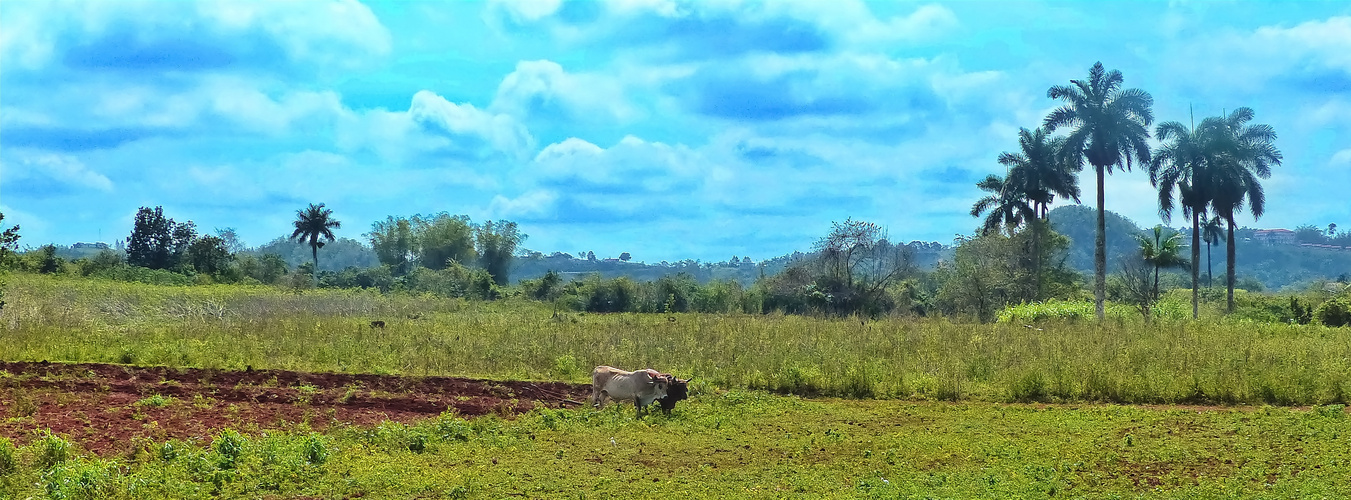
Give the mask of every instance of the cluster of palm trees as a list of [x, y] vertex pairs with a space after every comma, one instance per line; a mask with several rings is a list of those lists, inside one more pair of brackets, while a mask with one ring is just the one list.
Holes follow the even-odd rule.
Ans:
[[[1192, 221], [1192, 263], [1198, 262], [1203, 219], [1208, 223], [1206, 242], [1227, 241], [1228, 310], [1233, 310], [1234, 262], [1234, 216], [1246, 205], [1256, 218], [1263, 214], [1265, 200], [1260, 180], [1270, 177], [1270, 167], [1281, 164], [1281, 153], [1274, 147], [1275, 132], [1269, 125], [1249, 124], [1254, 115], [1250, 108], [1238, 108], [1228, 115], [1203, 119], [1201, 125], [1189, 128], [1174, 120], [1159, 125], [1154, 133], [1161, 146], [1152, 152], [1149, 145], [1153, 98], [1145, 90], [1122, 88], [1124, 78], [1118, 70], [1107, 71], [1099, 61], [1090, 69], [1089, 78], [1051, 87], [1046, 95], [1064, 103], [1045, 118], [1041, 128], [1031, 131], [1020, 129], [1020, 153], [1002, 153], [998, 161], [1009, 169], [1005, 177], [990, 175], [976, 185], [989, 193], [972, 207], [971, 216], [978, 217], [987, 212], [982, 229], [986, 232], [1044, 223], [1048, 205], [1058, 196], [1080, 200], [1076, 176], [1085, 161], [1093, 167], [1096, 179], [1097, 225], [1094, 249], [1095, 277], [1094, 283], [1095, 311], [1099, 321], [1104, 317], [1106, 270], [1105, 217], [1105, 175], [1116, 169], [1129, 170], [1136, 165], [1146, 166], [1159, 195], [1159, 213], [1166, 222], [1177, 204]], [[1199, 266], [1192, 265], [1193, 315], [1197, 316]], [[1227, 223], [1227, 237], [1209, 227]], [[1065, 136], [1047, 137], [1058, 130], [1067, 131]]]

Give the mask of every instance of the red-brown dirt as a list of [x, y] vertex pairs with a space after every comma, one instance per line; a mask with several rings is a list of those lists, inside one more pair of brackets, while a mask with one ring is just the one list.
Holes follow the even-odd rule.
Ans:
[[[374, 425], [384, 421], [412, 422], [450, 411], [466, 417], [493, 414], [512, 416], [539, 407], [572, 407], [589, 397], [590, 385], [549, 382], [500, 381], [445, 377], [417, 377], [298, 372], [277, 370], [228, 371], [200, 369], [90, 364], [0, 362], [0, 435], [24, 444], [46, 428], [94, 453], [103, 455], [134, 450], [139, 437], [155, 440], [211, 436], [225, 427], [250, 432], [289, 428], [302, 423], [317, 431], [337, 425]], [[163, 407], [150, 404], [154, 395], [171, 398]]]

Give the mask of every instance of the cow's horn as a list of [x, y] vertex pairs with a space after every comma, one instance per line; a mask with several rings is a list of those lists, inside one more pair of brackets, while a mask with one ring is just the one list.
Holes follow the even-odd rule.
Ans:
[[694, 380], [695, 376], [694, 378], [693, 376], [689, 378], [684, 380], [683, 382], [687, 384], [693, 380]]

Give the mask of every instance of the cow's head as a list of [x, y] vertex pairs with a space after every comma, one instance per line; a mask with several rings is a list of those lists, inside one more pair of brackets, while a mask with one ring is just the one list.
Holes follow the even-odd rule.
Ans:
[[666, 397], [659, 400], [662, 408], [663, 412], [668, 414], [675, 406], [677, 402], [688, 398], [688, 384], [694, 377], [682, 380], [671, 375], [664, 376], [670, 381]]

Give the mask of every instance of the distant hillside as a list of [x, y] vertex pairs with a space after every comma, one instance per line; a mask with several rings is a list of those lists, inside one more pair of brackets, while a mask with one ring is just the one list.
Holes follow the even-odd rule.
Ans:
[[[1096, 209], [1082, 205], [1066, 205], [1053, 210], [1048, 214], [1053, 230], [1071, 239], [1067, 262], [1072, 268], [1091, 274], [1094, 270], [1094, 241], [1096, 233]], [[1107, 260], [1109, 273], [1120, 267], [1121, 259], [1137, 251], [1139, 246], [1134, 236], [1145, 232], [1129, 219], [1108, 210], [1105, 215], [1105, 225], [1107, 237]]]
[[[652, 281], [667, 275], [685, 273], [702, 284], [714, 280], [736, 280], [746, 287], [754, 283], [761, 275], [770, 276], [777, 274], [798, 260], [810, 258], [814, 255], [799, 251], [758, 262], [752, 261], [748, 258], [740, 259], [735, 263], [730, 261], [712, 263], [689, 260], [651, 264], [603, 259], [592, 260], [577, 258], [565, 253], [556, 253], [546, 256], [539, 254], [529, 257], [517, 257], [512, 273], [512, 281], [537, 278], [551, 270], [561, 273], [565, 279], [584, 276], [595, 273], [606, 279], [625, 276], [638, 281]], [[936, 242], [928, 243], [915, 241], [907, 245], [915, 251], [916, 266], [930, 271], [940, 259], [950, 258], [951, 249]]]
[[[1254, 229], [1245, 227], [1236, 230], [1237, 277], [1254, 277], [1270, 290], [1277, 290], [1288, 287], [1301, 288], [1318, 279], [1337, 279], [1351, 274], [1351, 250], [1303, 247], [1296, 245], [1269, 245], [1252, 240]], [[1095, 233], [1095, 209], [1080, 204], [1055, 208], [1049, 215], [1053, 228], [1072, 239], [1067, 259], [1070, 266], [1086, 274], [1093, 273], [1093, 249]], [[1138, 250], [1138, 244], [1131, 235], [1144, 234], [1147, 230], [1124, 217], [1109, 211], [1105, 215], [1106, 222], [1109, 273], [1119, 269], [1121, 258]], [[1226, 270], [1226, 245], [1222, 242], [1210, 250], [1215, 278], [1219, 280]], [[1186, 255], [1190, 255], [1190, 228], [1180, 228], [1183, 235]], [[1206, 273], [1206, 248], [1203, 242], [1201, 248], [1201, 273], [1203, 280]]]

